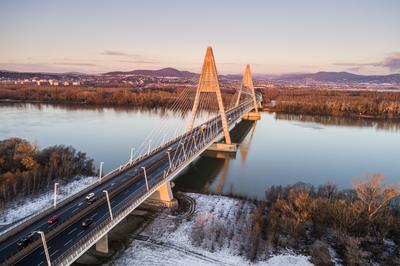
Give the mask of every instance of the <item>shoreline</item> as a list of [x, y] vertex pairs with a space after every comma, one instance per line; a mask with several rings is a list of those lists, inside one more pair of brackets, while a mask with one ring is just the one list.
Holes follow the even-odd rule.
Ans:
[[[170, 109], [166, 106], [161, 105], [157, 107], [143, 106], [139, 105], [135, 106], [129, 105], [102, 104], [93, 104], [86, 102], [75, 102], [53, 101], [45, 101], [37, 100], [39, 101], [27, 100], [5, 99], [0, 99], [0, 106], [4, 104], [14, 105], [21, 104], [27, 104], [40, 105], [40, 104], [57, 106], [68, 107], [93, 108], [97, 109], [102, 108], [120, 109], [131, 110], [144, 109], [148, 110], [163, 109]], [[362, 119], [374, 121], [381, 121], [400, 122], [400, 117], [388, 117], [368, 115], [352, 114], [343, 114], [337, 115], [331, 114], [327, 114], [300, 112], [289, 112], [280, 110], [276, 108], [262, 106], [262, 112], [274, 113], [288, 115], [320, 116], [323, 117], [347, 118], [356, 119]]]
[[394, 118], [390, 117], [386, 117], [369, 115], [349, 114], [338, 115], [328, 114], [324, 114], [314, 113], [314, 114], [299, 112], [288, 112], [279, 110], [275, 108], [265, 107], [263, 107], [262, 110], [263, 112], [276, 113], [278, 114], [293, 115], [316, 116], [344, 118], [362, 119], [380, 121], [387, 121], [400, 122], [400, 117], [396, 117]]

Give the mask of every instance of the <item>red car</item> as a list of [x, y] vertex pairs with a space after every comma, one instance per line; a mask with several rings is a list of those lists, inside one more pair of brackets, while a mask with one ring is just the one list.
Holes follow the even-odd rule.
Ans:
[[55, 215], [51, 217], [48, 219], [48, 224], [52, 224], [58, 222], [59, 220], [59, 216]]

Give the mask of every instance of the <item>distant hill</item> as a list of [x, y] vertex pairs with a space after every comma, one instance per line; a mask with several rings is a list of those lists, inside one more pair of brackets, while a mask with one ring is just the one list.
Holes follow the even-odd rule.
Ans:
[[287, 74], [274, 77], [273, 79], [278, 80], [305, 82], [310, 81], [319, 82], [342, 83], [375, 83], [379, 84], [388, 83], [400, 83], [400, 74], [382, 75], [359, 75], [347, 72], [316, 72], [318, 73], [295, 74]]
[[[117, 71], [104, 73], [103, 75], [135, 75], [140, 76], [161, 77], [172, 77], [176, 78], [197, 79], [199, 78], [200, 74], [187, 71], [181, 71], [174, 68], [162, 68], [164, 69], [156, 70], [144, 70], [122, 71]], [[242, 79], [242, 75], [236, 74], [229, 74], [225, 75], [219, 75], [219, 78], [225, 80], [240, 80]]]
[[[277, 75], [258, 74], [252, 77], [259, 80], [270, 80], [311, 83], [329, 83], [346, 84], [367, 83], [382, 84], [386, 83], [391, 84], [400, 84], [400, 74], [382, 75], [359, 75], [347, 72], [319, 72], [315, 73], [300, 73]], [[101, 75], [114, 76], [121, 76], [119, 77], [130, 75], [139, 76], [162, 77], [166, 77], [190, 79], [198, 79], [200, 74], [187, 71], [181, 71], [174, 68], [164, 68], [157, 70], [144, 70], [122, 71], [114, 71], [101, 74]], [[36, 77], [43, 79], [74, 78], [87, 75], [89, 74], [75, 72], [61, 73], [29, 72], [19, 72], [3, 70], [0, 70], [0, 77], [16, 79], [24, 79]], [[220, 80], [242, 80], [242, 74], [228, 74], [226, 75], [219, 75]]]
[[184, 78], [188, 79], [195, 78], [199, 76], [199, 74], [194, 73], [187, 71], [182, 71], [172, 68], [162, 68], [164, 69], [156, 70], [144, 70], [122, 71], [117, 71], [105, 73], [102, 75], [136, 75], [156, 77], [169, 77]]

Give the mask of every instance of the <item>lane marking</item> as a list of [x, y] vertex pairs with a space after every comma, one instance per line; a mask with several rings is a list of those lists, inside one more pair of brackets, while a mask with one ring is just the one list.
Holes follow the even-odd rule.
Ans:
[[77, 236], [81, 236], [79, 235], [83, 234], [84, 231], [82, 231], [78, 233]]
[[78, 229], [76, 228], [75, 228], [69, 232], [68, 235], [76, 231]]
[[82, 202], [77, 205], [80, 206], [84, 203]]
[[73, 213], [79, 210], [79, 208], [77, 208], [71, 211], [73, 212], [70, 213]]
[[72, 242], [72, 239], [69, 240], [69, 241], [64, 244], [64, 247], [68, 245], [68, 244]]
[[59, 250], [57, 250], [50, 255], [51, 256], [52, 256], [56, 254]]
[[95, 213], [91, 216], [91, 218], [95, 217], [98, 213], [97, 212]]
[[54, 225], [58, 222], [55, 222], [53, 223], [49, 225], [48, 224], [48, 229], [49, 229], [54, 226], [56, 226]]
[[[46, 252], [44, 250], [40, 253], [42, 255]], [[48, 247], [48, 252], [51, 248], [53, 247]]]
[[44, 263], [42, 262], [44, 261], [40, 262], [39, 264], [36, 265], [38, 266]]

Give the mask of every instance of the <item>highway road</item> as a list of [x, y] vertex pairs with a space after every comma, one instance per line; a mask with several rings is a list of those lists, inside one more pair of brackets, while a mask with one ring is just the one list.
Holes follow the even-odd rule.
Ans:
[[[0, 264], [8, 264], [7, 258], [14, 256], [16, 265], [46, 265], [46, 260], [42, 244], [39, 235], [36, 241], [21, 250], [17, 245], [18, 241], [28, 234], [39, 230], [45, 232], [50, 257], [53, 262], [83, 237], [91, 232], [93, 228], [105, 221], [110, 217], [104, 190], [108, 190], [113, 213], [117, 213], [123, 210], [133, 201], [146, 193], [147, 189], [144, 174], [141, 167], [145, 167], [147, 175], [149, 188], [163, 180], [164, 171], [170, 167], [167, 151], [169, 151], [174, 164], [183, 158], [184, 154], [189, 154], [190, 150], [194, 149], [193, 136], [195, 137], [198, 148], [214, 141], [216, 136], [223, 131], [220, 116], [218, 116], [195, 128], [161, 149], [137, 162], [119, 174], [98, 184], [92, 191], [97, 196], [97, 200], [93, 205], [88, 205], [84, 194], [63, 206], [54, 210], [53, 214], [29, 225], [0, 243]], [[226, 112], [229, 127], [244, 115], [237, 107]], [[48, 224], [47, 219], [54, 214], [60, 216], [60, 221], [53, 224]], [[92, 218], [93, 222], [88, 228], [82, 228], [81, 222], [88, 218]], [[249, 103], [247, 102], [238, 107], [243, 109], [248, 108]], [[214, 127], [216, 135], [211, 134]]]

